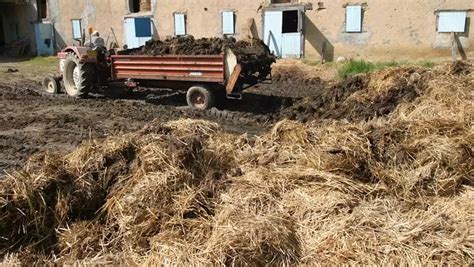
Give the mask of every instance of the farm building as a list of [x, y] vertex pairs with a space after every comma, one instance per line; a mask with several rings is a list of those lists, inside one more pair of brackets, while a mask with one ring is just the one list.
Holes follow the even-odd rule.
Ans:
[[[451, 55], [450, 49], [454, 43], [462, 53], [470, 54], [473, 50], [471, 45], [474, 41], [474, 37], [471, 33], [472, 2], [468, 0], [412, 0], [367, 0], [363, 2], [342, 0], [320, 1], [269, 0], [261, 1], [236, 0], [232, 1], [208, 0], [189, 1], [179, 0], [41, 0], [47, 2], [45, 8], [40, 4], [33, 5], [43, 8], [39, 20], [44, 23], [49, 23], [54, 29], [57, 47], [78, 42], [84, 34], [87, 27], [91, 26], [100, 32], [109, 45], [113, 43], [120, 47], [126, 45], [130, 48], [141, 46], [151, 38], [163, 39], [171, 36], [190, 35], [197, 37], [230, 36], [237, 38], [257, 37], [263, 39], [279, 57], [303, 57], [314, 59], [334, 60], [340, 57], [355, 57], [385, 59], [396, 58], [415, 58]], [[45, 40], [36, 40], [42, 45]]]
[[[37, 44], [41, 50], [47, 50], [46, 55], [54, 52], [52, 38], [53, 35], [50, 27], [48, 33], [41, 24], [42, 19], [47, 17], [46, 0], [41, 1], [13, 0], [0, 0], [0, 55], [5, 54], [8, 56], [15, 56], [35, 54]], [[43, 42], [36, 41], [35, 32], [39, 33], [43, 29]], [[46, 51], [38, 51], [40, 53]]]

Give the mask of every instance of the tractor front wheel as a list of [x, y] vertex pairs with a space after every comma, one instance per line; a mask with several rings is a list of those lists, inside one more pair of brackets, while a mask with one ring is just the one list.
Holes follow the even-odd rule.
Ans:
[[94, 83], [94, 78], [95, 68], [93, 64], [89, 63], [81, 63], [75, 54], [69, 54], [64, 63], [63, 76], [64, 86], [66, 91], [69, 96], [78, 97], [82, 98], [87, 96], [87, 95], [92, 88]]
[[50, 94], [55, 94], [59, 93], [60, 84], [58, 79], [53, 75], [49, 75], [45, 77], [43, 81], [43, 86], [45, 91]]

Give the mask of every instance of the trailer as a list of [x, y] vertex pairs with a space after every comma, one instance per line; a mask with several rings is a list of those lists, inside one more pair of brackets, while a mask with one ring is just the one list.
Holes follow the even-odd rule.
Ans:
[[155, 56], [133, 55], [122, 55], [99, 48], [81, 47], [71, 46], [58, 53], [59, 65], [58, 75], [45, 77], [44, 86], [48, 93], [57, 93], [60, 89], [62, 84], [65, 92], [69, 95], [75, 97], [84, 97], [88, 94], [113, 84], [120, 84], [130, 90], [139, 86], [147, 87], [164, 88], [186, 91], [186, 97], [188, 105], [199, 110], [209, 109], [214, 106], [218, 95], [224, 95], [228, 98], [241, 99], [243, 90], [256, 84], [263, 82], [262, 75], [244, 75], [242, 71], [244, 67], [237, 62], [237, 58], [230, 49], [219, 55], [165, 55]]

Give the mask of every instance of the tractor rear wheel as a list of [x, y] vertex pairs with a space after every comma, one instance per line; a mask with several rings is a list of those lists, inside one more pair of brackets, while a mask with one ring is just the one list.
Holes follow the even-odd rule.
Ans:
[[209, 87], [203, 85], [199, 85], [197, 86], [193, 86], [189, 89], [188, 89], [186, 97], [188, 105], [193, 108], [199, 110], [204, 110], [212, 108], [214, 105], [215, 98], [213, 93]]
[[94, 83], [94, 78], [95, 68], [93, 64], [89, 63], [80, 63], [78, 59], [75, 54], [69, 54], [65, 60], [64, 64], [63, 75], [64, 86], [66, 91], [68, 95], [81, 98], [86, 97], [89, 92], [92, 88]]

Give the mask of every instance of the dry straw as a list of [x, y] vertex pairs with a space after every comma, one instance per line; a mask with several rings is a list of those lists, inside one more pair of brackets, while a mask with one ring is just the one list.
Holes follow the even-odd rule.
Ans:
[[472, 91], [474, 84], [472, 67], [464, 65], [430, 71], [414, 68], [393, 69], [372, 75], [367, 89], [352, 96], [353, 101], [361, 102], [377, 100], [396, 90], [417, 90], [415, 100], [399, 102], [391, 114], [366, 121], [329, 120], [312, 123], [301, 123], [285, 120], [278, 123], [266, 134], [255, 137], [224, 133], [217, 124], [198, 120], [180, 120], [163, 124], [156, 122], [136, 133], [84, 144], [76, 151], [63, 157], [48, 155], [37, 158], [22, 170], [10, 174], [0, 182], [0, 248], [6, 265], [16, 263], [186, 265], [245, 265], [372, 264], [437, 264], [470, 265], [474, 259], [474, 151], [474, 97]]

